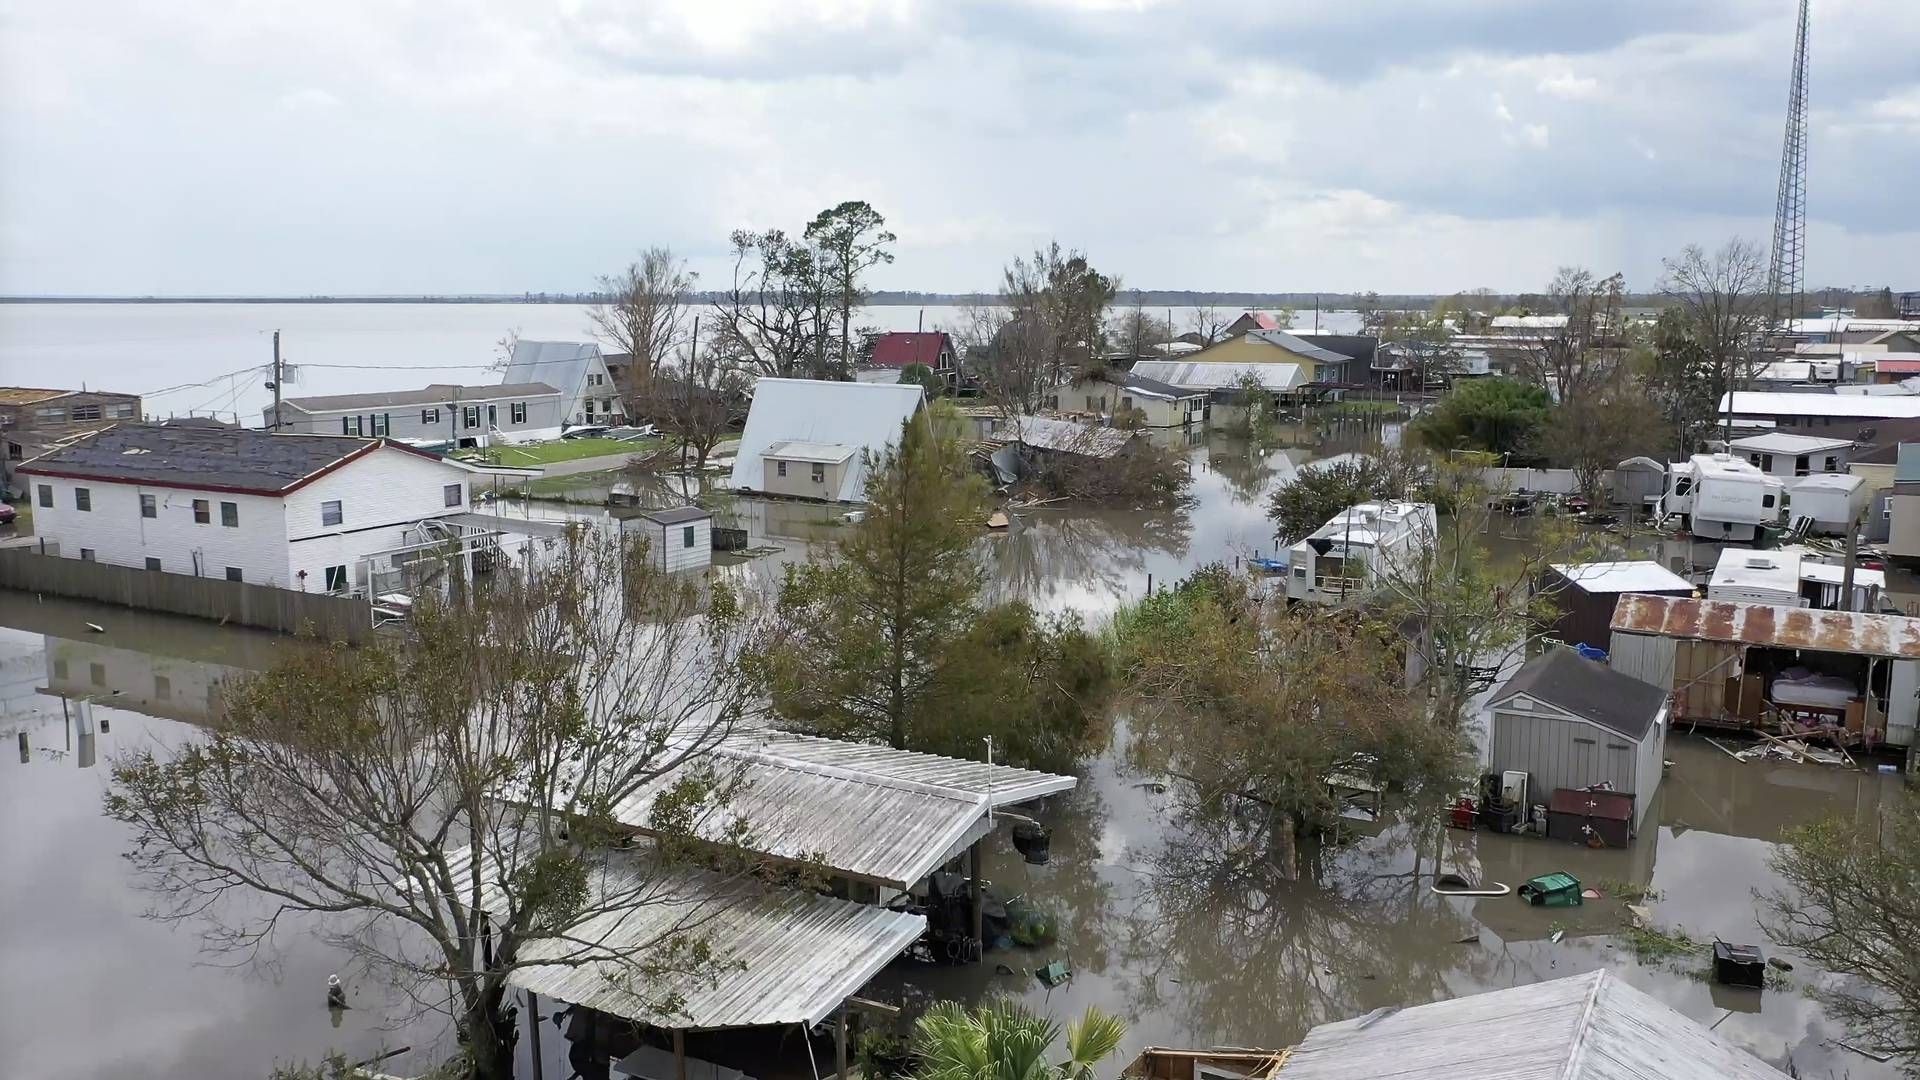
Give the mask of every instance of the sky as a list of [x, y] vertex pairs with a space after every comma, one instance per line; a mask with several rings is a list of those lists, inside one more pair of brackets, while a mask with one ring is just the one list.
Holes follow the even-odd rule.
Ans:
[[[727, 235], [736, 228], [799, 230], [820, 209], [851, 198], [871, 201], [900, 239], [871, 286], [932, 291], [991, 289], [1011, 257], [1054, 239], [1135, 287], [1174, 289], [1423, 292], [1540, 289], [1562, 264], [1624, 273], [1632, 289], [1655, 288], [1662, 258], [1737, 235], [1768, 242], [1794, 32], [1795, 0], [1335, 0], [1331, 2], [1099, 0], [389, 0], [145, 2], [0, 0], [0, 294], [269, 295], [558, 291], [585, 289], [650, 245], [670, 245], [713, 288], [728, 280]], [[1920, 287], [1920, 4], [1912, 0], [1813, 0], [1807, 284]]]

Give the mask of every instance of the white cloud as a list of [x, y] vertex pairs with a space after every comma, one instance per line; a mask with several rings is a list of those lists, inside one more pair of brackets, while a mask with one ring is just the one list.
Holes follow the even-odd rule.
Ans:
[[1597, 96], [1600, 89], [1599, 80], [1577, 75], [1568, 69], [1539, 80], [1535, 88], [1542, 94], [1572, 101], [1587, 100]]
[[343, 103], [339, 97], [329, 91], [315, 87], [306, 87], [282, 95], [278, 102], [281, 108], [294, 111], [311, 110], [326, 110], [340, 107]]

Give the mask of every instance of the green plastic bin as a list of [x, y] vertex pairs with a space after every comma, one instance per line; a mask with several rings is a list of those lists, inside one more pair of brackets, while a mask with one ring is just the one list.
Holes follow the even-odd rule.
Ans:
[[1549, 907], [1581, 906], [1582, 902], [1582, 886], [1579, 880], [1566, 872], [1553, 872], [1530, 879], [1517, 890], [1517, 895], [1531, 905]]

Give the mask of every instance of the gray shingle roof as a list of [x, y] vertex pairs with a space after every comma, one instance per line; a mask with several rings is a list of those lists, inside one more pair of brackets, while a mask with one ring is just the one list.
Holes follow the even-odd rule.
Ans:
[[685, 506], [676, 508], [644, 511], [636, 516], [664, 525], [671, 525], [710, 519], [712, 514], [698, 506]]
[[303, 397], [285, 399], [284, 405], [305, 412], [321, 412], [371, 408], [443, 405], [457, 400], [467, 402], [545, 396], [559, 393], [553, 386], [543, 381], [492, 385], [469, 385], [435, 384], [416, 390]]
[[281, 493], [356, 454], [370, 449], [384, 440], [335, 436], [276, 434], [250, 429], [190, 427], [144, 423], [122, 423], [40, 456], [20, 466], [19, 472], [170, 487], [272, 494]]
[[1118, 373], [1122, 385], [1129, 389], [1173, 399], [1178, 399], [1203, 395], [1204, 391], [1185, 389], [1157, 379], [1128, 372]]
[[1280, 330], [1257, 330], [1251, 332], [1248, 336], [1266, 341], [1301, 356], [1325, 363], [1346, 363], [1352, 358]]
[[1529, 661], [1487, 703], [1490, 709], [1523, 693], [1637, 741], [1646, 735], [1664, 706], [1667, 697], [1663, 690], [1580, 656], [1572, 649], [1553, 647]]

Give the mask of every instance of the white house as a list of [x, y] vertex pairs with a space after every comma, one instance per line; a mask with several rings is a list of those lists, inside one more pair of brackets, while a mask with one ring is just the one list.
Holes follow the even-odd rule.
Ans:
[[627, 409], [598, 346], [591, 343], [526, 341], [516, 341], [502, 377], [502, 385], [541, 383], [557, 389], [562, 402], [561, 423], [566, 426], [597, 424], [617, 425], [628, 422]]
[[309, 591], [349, 592], [366, 587], [368, 557], [414, 542], [420, 522], [468, 516], [471, 479], [487, 471], [387, 440], [314, 435], [279, 435], [237, 428], [122, 423], [29, 461], [20, 470], [32, 487], [35, 531], [64, 557]]
[[1356, 504], [1289, 548], [1286, 594], [1288, 600], [1335, 604], [1364, 597], [1379, 587], [1383, 575], [1393, 571], [1411, 569], [1418, 557], [1434, 543], [1437, 530], [1435, 507], [1429, 503], [1390, 502]]
[[877, 455], [898, 441], [905, 421], [920, 411], [925, 395], [918, 384], [890, 384], [771, 378], [756, 382], [751, 406], [734, 463], [731, 486], [737, 491], [795, 496], [826, 501], [853, 502], [862, 500], [868, 454]]
[[1707, 539], [1754, 540], [1759, 526], [1777, 523], [1781, 514], [1784, 485], [1780, 479], [1762, 472], [1757, 466], [1726, 453], [1693, 455], [1687, 462], [1670, 464], [1665, 491], [1656, 507], [1655, 520], [1678, 516], [1694, 536]]
[[712, 514], [697, 506], [686, 506], [668, 509], [647, 509], [616, 513], [624, 537], [645, 537], [648, 543], [648, 555], [650, 563], [669, 573], [685, 570], [705, 570], [711, 563], [712, 535]]
[[1054, 389], [1047, 402], [1049, 408], [1060, 411], [1110, 417], [1126, 411], [1136, 411], [1144, 417], [1143, 426], [1157, 428], [1189, 426], [1204, 419], [1209, 397], [1206, 390], [1183, 388], [1134, 372], [1111, 370], [1095, 378], [1075, 376]]
[[1732, 440], [1728, 445], [1731, 450], [1765, 473], [1783, 478], [1807, 476], [1811, 474], [1845, 472], [1854, 443], [1848, 439], [1801, 435], [1776, 431]]
[[266, 426], [284, 434], [333, 434], [359, 437], [392, 438], [423, 445], [486, 446], [498, 442], [524, 442], [560, 437], [565, 404], [559, 391], [543, 382], [473, 386], [434, 384], [418, 390], [292, 398], [280, 402], [280, 423], [275, 427], [273, 407], [263, 410]]

